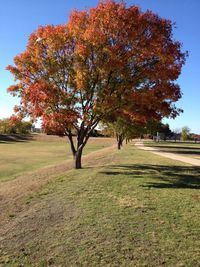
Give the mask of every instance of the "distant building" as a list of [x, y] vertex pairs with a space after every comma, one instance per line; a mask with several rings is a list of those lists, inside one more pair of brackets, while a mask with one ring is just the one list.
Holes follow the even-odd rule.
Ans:
[[196, 142], [200, 142], [200, 135], [196, 134], [194, 134], [193, 136], [192, 134], [192, 139]]

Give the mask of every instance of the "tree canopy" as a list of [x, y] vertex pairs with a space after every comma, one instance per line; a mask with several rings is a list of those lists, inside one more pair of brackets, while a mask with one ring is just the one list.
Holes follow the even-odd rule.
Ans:
[[186, 126], [184, 126], [181, 131], [181, 138], [184, 142], [185, 141], [188, 139], [190, 131], [190, 128]]
[[[187, 54], [181, 51], [181, 44], [173, 39], [172, 32], [172, 23], [149, 11], [143, 13], [137, 6], [126, 6], [123, 0], [119, 4], [112, 0], [107, 1], [100, 1], [97, 7], [81, 11], [73, 11], [67, 24], [55, 26], [51, 25], [40, 27], [30, 35], [26, 50], [14, 58], [14, 66], [6, 67], [14, 76], [18, 83], [9, 87], [8, 91], [14, 95], [18, 95], [21, 99], [21, 105], [15, 109], [19, 116], [29, 115], [34, 119], [41, 118], [43, 122], [43, 128], [47, 130], [53, 129], [68, 136], [71, 144], [71, 148], [76, 160], [76, 167], [81, 168], [81, 154], [91, 132], [102, 119], [111, 118], [113, 113], [119, 116], [126, 116], [133, 121], [138, 122], [148, 121], [153, 118], [159, 120], [163, 117], [168, 116], [174, 117], [181, 111], [173, 105], [181, 96], [180, 88], [175, 82], [181, 72]], [[72, 135], [72, 129], [77, 131], [77, 142], [75, 145]]]

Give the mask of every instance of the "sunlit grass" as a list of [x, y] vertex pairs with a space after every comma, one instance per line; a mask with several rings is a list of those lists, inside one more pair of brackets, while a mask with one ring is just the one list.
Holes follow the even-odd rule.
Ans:
[[120, 151], [114, 150], [109, 154], [105, 154], [103, 158], [99, 158], [97, 167], [91, 163], [81, 170], [72, 170], [50, 182], [43, 190], [24, 199], [24, 203], [28, 203], [24, 215], [12, 231], [4, 237], [2, 262], [4, 261], [4, 266], [17, 266], [21, 264], [25, 266], [137, 266], [198, 266], [200, 259], [199, 249], [200, 243], [200, 223], [199, 219], [200, 199], [199, 191], [200, 187], [200, 182], [199, 178], [200, 168], [188, 166], [183, 163], [160, 157], [149, 152], [135, 149], [132, 144]]
[[[22, 174], [42, 168], [42, 167], [56, 164], [64, 162], [65, 160], [72, 159], [72, 155], [69, 144], [67, 141], [67, 138], [59, 138], [50, 141], [47, 136], [47, 140], [43, 139], [44, 140], [27, 140], [19, 142], [0, 142], [0, 181], [4, 181], [13, 179]], [[85, 148], [82, 154], [87, 154], [93, 151], [98, 150], [113, 144], [114, 140], [108, 138], [100, 139], [96, 138], [95, 141], [91, 138]]]

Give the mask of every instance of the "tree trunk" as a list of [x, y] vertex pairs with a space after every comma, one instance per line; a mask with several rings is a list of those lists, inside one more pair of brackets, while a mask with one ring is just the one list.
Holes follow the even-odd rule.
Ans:
[[74, 145], [72, 136], [69, 136], [68, 134], [68, 138], [70, 142], [70, 145], [73, 156], [75, 157], [76, 151]]
[[81, 169], [82, 167], [81, 163], [82, 155], [82, 149], [78, 149], [75, 154], [74, 158], [75, 162], [75, 169]]
[[71, 129], [66, 129], [66, 131], [68, 138], [70, 142], [72, 153], [74, 157], [74, 168], [77, 169], [81, 169], [82, 167], [81, 161], [82, 157], [82, 152], [89, 138], [90, 134], [92, 131], [97, 125], [99, 121], [99, 119], [97, 119], [89, 126], [85, 127], [85, 123], [83, 120], [82, 122], [79, 129], [77, 129], [77, 142], [76, 147], [75, 149], [75, 144], [72, 136]]
[[119, 139], [117, 143], [118, 143], [118, 150], [122, 149], [121, 148], [121, 141]]
[[118, 135], [117, 137], [118, 149], [119, 150], [120, 150], [122, 145], [123, 145], [123, 136], [122, 135]]

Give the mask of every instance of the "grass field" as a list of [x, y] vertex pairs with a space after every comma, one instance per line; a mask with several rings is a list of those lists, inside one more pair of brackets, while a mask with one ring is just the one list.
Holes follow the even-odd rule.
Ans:
[[200, 143], [180, 142], [172, 142], [168, 141], [166, 142], [162, 141], [158, 143], [150, 141], [150, 142], [144, 141], [144, 143], [145, 145], [159, 148], [160, 150], [165, 152], [169, 152], [182, 155], [183, 156], [199, 159], [200, 159]]
[[[36, 170], [42, 167], [63, 162], [68, 159], [72, 159], [72, 156], [69, 144], [68, 143], [67, 138], [63, 138], [39, 135], [35, 137], [35, 140], [26, 140], [7, 142], [0, 142], [0, 182], [14, 179], [18, 176], [34, 170]], [[91, 138], [88, 144], [85, 148], [83, 153], [87, 154], [93, 151], [98, 150], [111, 145], [115, 142], [113, 139], [105, 138], [93, 139]]]
[[[132, 143], [118, 151], [113, 148], [97, 153], [86, 162], [83, 170], [70, 170], [52, 179], [40, 189], [20, 199], [18, 210], [7, 216], [6, 223], [0, 222], [0, 266], [11, 267], [24, 266], [29, 267], [56, 266], [125, 266], [200, 266], [200, 222], [199, 218], [200, 202], [200, 168], [187, 165], [183, 163], [160, 157], [149, 152], [136, 149]], [[15, 181], [9, 181], [10, 185]]]

